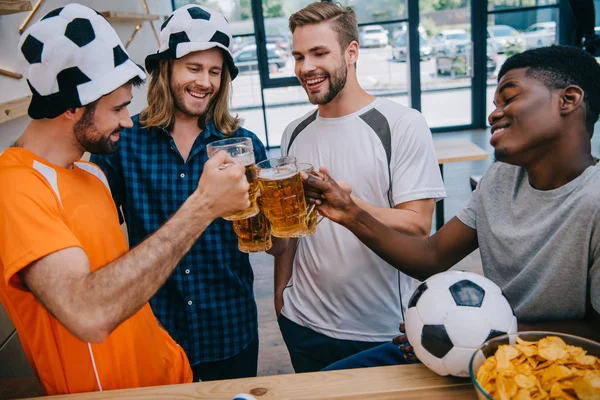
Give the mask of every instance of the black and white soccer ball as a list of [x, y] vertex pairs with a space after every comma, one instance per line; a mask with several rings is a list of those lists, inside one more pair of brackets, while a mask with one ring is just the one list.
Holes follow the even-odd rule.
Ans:
[[85, 105], [114, 90], [134, 77], [146, 78], [143, 70], [130, 59], [118, 36], [105, 17], [92, 9], [78, 4], [70, 4], [48, 13], [22, 35], [19, 45], [19, 52], [24, 74], [35, 94], [53, 102], [64, 102], [74, 100], [81, 105]]
[[469, 376], [468, 368], [471, 357], [484, 342], [493, 337], [504, 334], [517, 332], [517, 320], [511, 306], [497, 285], [490, 280], [475, 273], [459, 271], [448, 271], [430, 277], [417, 288], [411, 298], [405, 317], [406, 335], [420, 361], [433, 371], [442, 376], [449, 375], [464, 377]]

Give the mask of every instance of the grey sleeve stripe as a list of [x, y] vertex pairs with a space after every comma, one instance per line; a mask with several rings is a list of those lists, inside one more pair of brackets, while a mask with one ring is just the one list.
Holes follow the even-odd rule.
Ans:
[[390, 126], [386, 117], [380, 112], [377, 109], [373, 108], [360, 116], [360, 117], [377, 135], [380, 139], [383, 146], [385, 150], [388, 163], [389, 166], [391, 162], [391, 131]]
[[303, 130], [310, 124], [314, 121], [316, 120], [316, 115], [317, 117], [318, 110], [315, 110], [311, 115], [301, 122], [300, 123], [294, 130], [290, 138], [286, 151], [286, 155], [288, 155], [290, 149], [293, 142], [296, 138], [301, 132]]

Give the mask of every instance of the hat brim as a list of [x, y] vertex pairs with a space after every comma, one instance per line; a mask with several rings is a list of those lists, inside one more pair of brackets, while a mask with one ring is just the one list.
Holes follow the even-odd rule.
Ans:
[[235, 65], [231, 54], [228, 49], [214, 43], [200, 43], [188, 42], [186, 43], [179, 43], [177, 46], [177, 54], [173, 54], [176, 52], [171, 48], [169, 48], [164, 51], [148, 55], [145, 60], [145, 64], [146, 70], [150, 73], [158, 69], [160, 60], [173, 60], [181, 58], [193, 52], [207, 50], [216, 47], [221, 49], [226, 62], [232, 81], [238, 75], [239, 70]]

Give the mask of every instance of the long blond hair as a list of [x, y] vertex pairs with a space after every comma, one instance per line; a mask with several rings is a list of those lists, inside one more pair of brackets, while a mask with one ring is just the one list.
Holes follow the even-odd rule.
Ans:
[[[172, 60], [160, 60], [159, 67], [150, 73], [150, 78], [147, 97], [148, 105], [140, 114], [140, 123], [145, 127], [159, 127], [167, 129], [172, 129], [175, 121], [175, 102], [170, 87], [170, 83], [172, 67]], [[225, 136], [229, 136], [235, 133], [239, 126], [239, 119], [235, 116], [231, 115], [229, 108], [231, 92], [231, 79], [227, 65], [224, 65], [221, 75], [221, 81], [220, 88], [206, 113], [204, 117], [199, 117], [198, 126], [203, 130], [205, 129], [207, 120], [212, 120], [218, 130]]]

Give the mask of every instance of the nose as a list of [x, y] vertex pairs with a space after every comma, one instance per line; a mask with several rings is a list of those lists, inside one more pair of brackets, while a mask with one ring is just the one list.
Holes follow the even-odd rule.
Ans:
[[316, 67], [315, 63], [312, 62], [312, 58], [310, 57], [305, 57], [305, 58], [301, 66], [301, 72], [303, 75], [309, 72], [315, 71]]
[[121, 120], [119, 125], [124, 128], [129, 128], [133, 127], [133, 123], [128, 111], [129, 110], [125, 110], [123, 118]]
[[194, 79], [195, 84], [201, 87], [206, 87], [210, 86], [210, 82], [209, 78], [208, 71], [204, 71], [197, 74], [196, 73], [195, 81]]
[[489, 114], [488, 119], [489, 124], [492, 125], [503, 117], [504, 113], [502, 108], [498, 106], [495, 106], [494, 110]]

